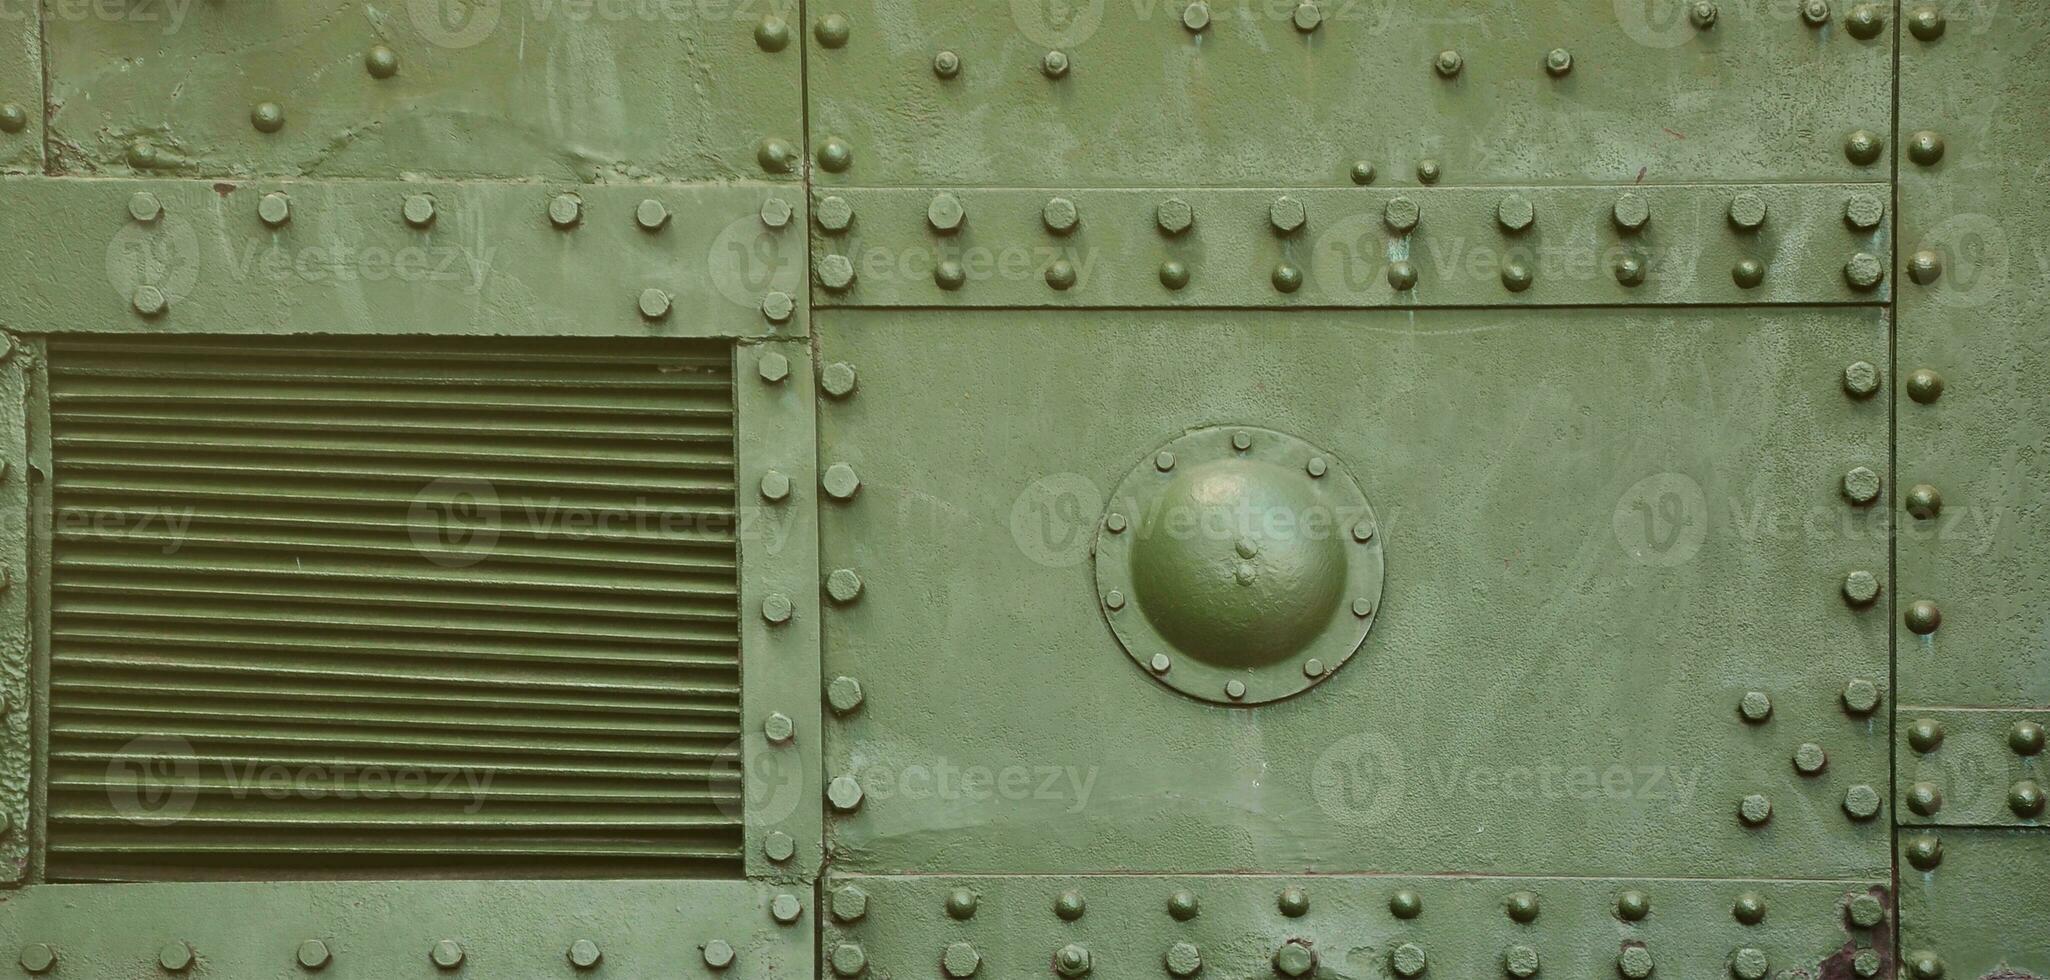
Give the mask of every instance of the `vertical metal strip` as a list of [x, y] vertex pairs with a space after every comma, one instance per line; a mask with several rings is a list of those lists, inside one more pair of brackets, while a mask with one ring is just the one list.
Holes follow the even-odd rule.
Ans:
[[734, 361], [739, 529], [742, 722], [741, 755], [745, 794], [746, 867], [749, 877], [802, 882], [815, 876], [822, 862], [820, 639], [820, 587], [817, 541], [818, 480], [816, 466], [813, 372], [808, 344], [799, 340], [736, 345]]
[[30, 364], [37, 359], [18, 339], [0, 333], [0, 699], [4, 730], [0, 730], [0, 883], [19, 883], [27, 876], [32, 829], [31, 802], [33, 763], [31, 733], [32, 708], [40, 699], [32, 697], [32, 655], [30, 545], [32, 539], [28, 426]]
[[28, 833], [30, 881], [45, 881], [48, 800], [50, 647], [54, 520], [51, 414], [50, 409], [48, 347], [42, 337], [25, 341], [27, 362], [22, 366], [28, 377], [27, 427], [30, 535], [29, 550], [31, 572], [29, 579], [31, 646], [30, 679], [33, 699], [28, 712], [33, 756]]

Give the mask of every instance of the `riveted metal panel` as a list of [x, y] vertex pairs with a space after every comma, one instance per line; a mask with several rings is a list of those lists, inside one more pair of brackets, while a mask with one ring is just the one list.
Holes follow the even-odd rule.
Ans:
[[2050, 975], [2050, 932], [2041, 925], [2050, 919], [2050, 897], [2041, 886], [2045, 867], [2050, 867], [2050, 835], [2038, 830], [1928, 828], [1901, 832], [1898, 878], [1900, 894], [1900, 945], [1904, 975], [1962, 977], [2013, 980]]
[[1899, 794], [1898, 820], [1904, 825], [1990, 826], [1995, 827], [2043, 826], [2043, 812], [2045, 725], [2050, 723], [2050, 710], [1928, 708], [1904, 706], [1898, 710], [1897, 787]]
[[[867, 584], [858, 601], [826, 609], [825, 675], [858, 679], [866, 700], [828, 723], [827, 776], [864, 790], [828, 817], [832, 853], [842, 869], [984, 872], [1283, 870], [1594, 874], [1871, 876], [1887, 867], [1886, 613], [1846, 600], [1850, 572], [1885, 590], [1886, 508], [1847, 501], [1845, 476], [1885, 469], [1887, 405], [1845, 392], [1846, 367], [1885, 361], [1887, 320], [1878, 309], [1343, 313], [1146, 312], [1074, 313], [835, 311], [820, 344], [822, 363], [852, 365], [859, 387], [820, 406], [820, 463], [859, 477], [858, 492], [822, 503], [822, 562], [857, 569]], [[1330, 451], [1374, 503], [1388, 576], [1366, 645], [1328, 680], [1291, 699], [1254, 708], [1199, 703], [1153, 682], [1113, 639], [1092, 576], [1089, 547], [1118, 479], [1183, 431], [1235, 424], [1292, 434]], [[1806, 742], [1827, 753], [1821, 772], [1805, 776], [1794, 761]], [[1746, 827], [1739, 811], [1754, 794], [1772, 807], [1769, 822]], [[1752, 691], [1769, 698], [1769, 713], [1747, 720]]]
[[794, 0], [696, 3], [501, 2], [497, 0], [309, 0], [287, 3], [226, 3], [185, 0], [50, 3], [44, 26], [50, 77], [52, 168], [62, 173], [344, 177], [525, 178], [591, 183], [673, 180], [795, 179], [788, 165], [762, 166], [764, 143], [801, 143], [801, 55]]
[[42, 38], [39, 28], [39, 1], [11, 3], [0, 15], [0, 173], [40, 173], [44, 167], [44, 90]]
[[[1796, 3], [1723, 3], [1712, 28], [1695, 28], [1684, 3], [1592, 0], [1461, 0], [1424, 6], [1350, 0], [1001, 2], [829, 0], [805, 8], [814, 34], [808, 73], [809, 122], [819, 186], [955, 184], [995, 186], [1348, 185], [1363, 162], [1378, 182], [1413, 186], [1427, 162], [1446, 183], [1527, 183], [1833, 180], [1886, 175], [1878, 154], [1855, 163], [1844, 152], [1848, 133], [1887, 130], [1893, 32], [1851, 32], [1851, 3], [1838, 3], [1822, 25], [1805, 22]], [[1450, 77], [1435, 68], [1440, 52], [1456, 53], [1462, 67]], [[1554, 50], [1570, 56], [1570, 71], [1555, 75], [1547, 66]], [[1202, 29], [1191, 29], [1191, 6], [1207, 10]]]

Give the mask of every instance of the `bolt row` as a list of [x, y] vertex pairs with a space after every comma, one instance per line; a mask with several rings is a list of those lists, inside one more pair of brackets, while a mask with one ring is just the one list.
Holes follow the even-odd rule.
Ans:
[[[157, 955], [156, 964], [164, 972], [181, 975], [190, 972], [197, 962], [198, 953], [194, 946], [182, 939], [165, 943]], [[28, 975], [50, 974], [59, 964], [60, 956], [56, 947], [46, 943], [32, 943], [23, 947], [18, 958], [19, 965]], [[308, 939], [299, 944], [294, 953], [294, 960], [305, 972], [319, 972], [328, 968], [336, 958], [327, 943], [320, 939]], [[462, 943], [454, 939], [443, 939], [432, 943], [425, 955], [431, 964], [442, 971], [455, 971], [465, 964], [466, 950]], [[564, 952], [565, 960], [578, 971], [592, 970], [602, 965], [603, 953], [599, 945], [590, 939], [576, 939]], [[736, 958], [735, 949], [724, 940], [714, 939], [699, 947], [705, 964], [716, 971], [732, 966]], [[784, 925], [795, 923], [801, 912], [801, 904], [795, 895], [783, 892], [771, 902], [771, 916]]]

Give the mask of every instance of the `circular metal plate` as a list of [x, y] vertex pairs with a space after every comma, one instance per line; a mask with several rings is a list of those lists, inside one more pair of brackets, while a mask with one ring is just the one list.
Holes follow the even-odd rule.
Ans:
[[1194, 698], [1227, 705], [1255, 705], [1291, 697], [1327, 679], [1360, 648], [1378, 611], [1384, 566], [1380, 532], [1366, 496], [1335, 456], [1289, 434], [1247, 426], [1222, 426], [1191, 431], [1139, 461], [1116, 488], [1097, 529], [1095, 546], [1097, 605], [1129, 657], [1158, 682]]

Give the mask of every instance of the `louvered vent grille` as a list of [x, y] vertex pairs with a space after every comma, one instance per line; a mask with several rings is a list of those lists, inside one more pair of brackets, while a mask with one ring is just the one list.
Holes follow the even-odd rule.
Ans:
[[313, 341], [54, 341], [49, 355], [55, 497], [48, 868], [56, 879], [364, 875], [740, 875], [740, 785], [731, 747], [740, 736], [733, 398], [727, 347], [697, 342]]

